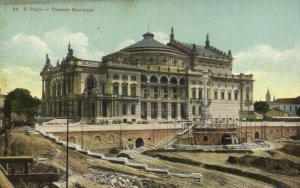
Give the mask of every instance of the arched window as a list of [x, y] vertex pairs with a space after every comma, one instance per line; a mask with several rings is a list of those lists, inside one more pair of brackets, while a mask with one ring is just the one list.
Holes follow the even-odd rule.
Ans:
[[172, 77], [170, 81], [171, 89], [171, 97], [174, 99], [178, 98], [177, 97], [177, 79], [173, 77], [173, 79]]
[[113, 83], [113, 94], [115, 95], [119, 95], [119, 84], [117, 83]]
[[92, 78], [88, 78], [86, 84], [86, 86], [88, 94], [92, 94], [94, 92], [95, 86], [95, 80]]
[[208, 141], [208, 137], [206, 136], [204, 136], [203, 139], [203, 141], [206, 141], [204, 142]]
[[158, 89], [157, 84], [158, 80], [156, 76], [151, 76], [150, 80], [151, 86], [151, 92], [150, 94], [152, 98], [158, 98]]
[[160, 80], [161, 88], [161, 98], [168, 98], [168, 79], [164, 76], [163, 77], [162, 76]]
[[124, 96], [128, 96], [128, 84], [127, 83], [123, 83], [122, 86], [122, 95]]

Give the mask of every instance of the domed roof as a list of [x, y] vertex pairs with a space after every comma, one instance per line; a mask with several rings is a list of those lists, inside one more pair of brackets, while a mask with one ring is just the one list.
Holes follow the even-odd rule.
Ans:
[[143, 48], [141, 49], [150, 48], [161, 48], [170, 50], [174, 50], [174, 49], [166, 45], [155, 40], [154, 39], [154, 34], [153, 34], [149, 32], [143, 34], [143, 40], [136, 42], [136, 43], [129, 46], [121, 50], [122, 51], [126, 51], [134, 49], [138, 49]]

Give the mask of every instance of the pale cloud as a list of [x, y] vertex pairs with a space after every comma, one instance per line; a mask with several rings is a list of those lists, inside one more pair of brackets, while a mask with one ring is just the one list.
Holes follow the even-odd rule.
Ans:
[[162, 32], [156, 31], [157, 32], [153, 32], [154, 36], [154, 39], [164, 44], [167, 44], [168, 43], [170, 39], [169, 40], [169, 35], [166, 34]]
[[69, 31], [67, 28], [59, 28], [48, 32], [45, 34], [44, 39], [51, 49], [55, 49], [55, 54], [54, 59], [64, 57], [66, 56], [68, 44], [71, 43], [71, 46], [74, 51], [74, 56], [84, 59], [97, 60], [101, 60], [102, 56], [104, 56], [104, 52], [99, 49], [89, 49], [90, 45], [88, 35], [87, 37], [84, 33], [78, 32], [74, 33]]
[[41, 36], [31, 35], [27, 35], [23, 33], [19, 33], [10, 38], [6, 43], [7, 49], [6, 47], [5, 54], [6, 58], [3, 71], [6, 79], [6, 86], [1, 85], [5, 93], [19, 87], [30, 89], [33, 95], [41, 97], [41, 78], [39, 74], [45, 62], [45, 54], [48, 53], [51, 60], [51, 64], [54, 65], [57, 59], [61, 59], [66, 56], [69, 41], [71, 42], [72, 48], [74, 51], [74, 56], [79, 58], [100, 61], [105, 52], [98, 49], [91, 48], [88, 36], [80, 32], [72, 32], [65, 28], [59, 28], [48, 32]]
[[116, 49], [116, 51], [120, 50], [135, 43], [136, 43], [136, 41], [132, 39], [126, 39], [120, 43], [119, 44]]
[[255, 82], [254, 83], [254, 96], [256, 100], [264, 100], [267, 89], [270, 88], [271, 93], [277, 97], [295, 97], [300, 95], [300, 72], [299, 74], [300, 67], [300, 48], [296, 47], [292, 49], [283, 50], [279, 50], [267, 45], [261, 45], [248, 49], [247, 51], [241, 52], [234, 56], [234, 72], [241, 72], [250, 73], [254, 75]]
[[45, 53], [50, 53], [51, 55], [52, 51], [48, 48], [48, 45], [40, 38], [36, 36], [32, 35], [28, 35], [21, 33], [18, 34], [12, 37], [8, 44], [7, 43], [8, 48], [7, 52], [12, 59], [24, 58], [37, 59], [38, 59], [45, 56]]

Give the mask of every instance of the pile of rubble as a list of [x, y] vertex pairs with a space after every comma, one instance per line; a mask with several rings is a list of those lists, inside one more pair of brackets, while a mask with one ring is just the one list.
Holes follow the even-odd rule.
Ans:
[[148, 187], [146, 188], [156, 187], [160, 187], [164, 188], [171, 187], [176, 187], [176, 186], [172, 184], [168, 184], [164, 185], [165, 184], [160, 184], [152, 180], [151, 180], [140, 178], [136, 176], [131, 176], [114, 172], [106, 172], [100, 171], [93, 169], [91, 169], [88, 173], [84, 175], [84, 177], [92, 180], [98, 183], [103, 184], [110, 185], [114, 187], [125, 188], [141, 188]]

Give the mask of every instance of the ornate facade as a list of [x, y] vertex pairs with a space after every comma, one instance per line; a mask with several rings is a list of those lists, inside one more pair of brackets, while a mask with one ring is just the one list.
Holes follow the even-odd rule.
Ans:
[[142, 40], [121, 50], [103, 57], [101, 61], [95, 61], [85, 60], [75, 57], [70, 44], [66, 58], [52, 67], [48, 55], [46, 59], [46, 63], [41, 73], [43, 84], [42, 94], [43, 112], [45, 116], [64, 118], [68, 115], [71, 118], [96, 122], [139, 122], [144, 120], [158, 122], [191, 120], [205, 118], [213, 122], [238, 119], [240, 113], [246, 112], [252, 109], [251, 103], [253, 96], [253, 76], [244, 74], [232, 75], [233, 58], [230, 50], [226, 53], [210, 45], [208, 34], [204, 46], [179, 42], [174, 36], [174, 32], [172, 27], [169, 44], [165, 45], [155, 40], [152, 33], [145, 33]]

